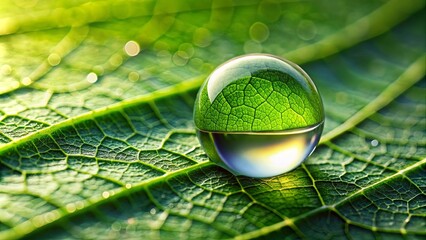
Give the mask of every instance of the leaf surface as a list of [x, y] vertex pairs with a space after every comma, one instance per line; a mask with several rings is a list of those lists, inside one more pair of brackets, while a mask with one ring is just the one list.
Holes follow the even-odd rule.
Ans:
[[[92, 239], [139, 238], [154, 239], [295, 238], [423, 238], [426, 234], [426, 214], [425, 69], [424, 1], [341, 1], [335, 4], [319, 1], [300, 2], [248, 1], [231, 3], [227, 1], [112, 1], [20, 3], [4, 1], [0, 7], [0, 239]], [[322, 95], [326, 113], [325, 128], [319, 147], [302, 166], [287, 174], [267, 179], [236, 177], [210, 162], [201, 148], [195, 135], [192, 113], [197, 91], [205, 77], [219, 64], [232, 57], [251, 52], [266, 52], [296, 61], [311, 77]]]

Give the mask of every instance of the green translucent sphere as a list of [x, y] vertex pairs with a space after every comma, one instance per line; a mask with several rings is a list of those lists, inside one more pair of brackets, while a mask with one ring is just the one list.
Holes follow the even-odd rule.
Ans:
[[268, 177], [278, 175], [291, 170], [300, 165], [314, 150], [320, 138], [324, 121], [324, 113], [321, 98], [314, 84], [307, 74], [298, 66], [288, 61], [269, 55], [256, 54], [244, 56], [232, 59], [218, 67], [206, 80], [199, 91], [194, 108], [194, 120], [200, 142], [210, 159], [235, 174], [256, 177]]

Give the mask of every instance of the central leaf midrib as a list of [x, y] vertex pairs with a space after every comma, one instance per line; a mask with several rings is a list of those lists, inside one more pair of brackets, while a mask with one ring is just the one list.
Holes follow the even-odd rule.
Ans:
[[127, 99], [115, 104], [104, 107], [94, 110], [88, 112], [66, 120], [50, 126], [39, 131], [37, 131], [24, 137], [17, 139], [5, 144], [0, 147], [0, 154], [1, 154], [12, 148], [43, 136], [48, 135], [59, 129], [77, 124], [86, 120], [93, 119], [124, 108], [144, 103], [152, 102], [152, 101], [190, 91], [197, 88], [201, 83], [204, 77], [198, 77], [177, 84], [172, 86], [161, 89], [142, 96], [138, 96], [134, 98]]

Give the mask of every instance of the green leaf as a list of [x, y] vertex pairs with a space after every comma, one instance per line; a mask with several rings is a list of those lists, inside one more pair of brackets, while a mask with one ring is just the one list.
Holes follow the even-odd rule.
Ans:
[[[332, 4], [325, 1], [280, 2], [276, 1], [195, 1], [77, 1], [70, 3], [66, 1], [1, 1], [0, 9], [0, 239], [141, 239], [169, 239], [338, 238], [424, 238], [426, 209], [425, 79], [425, 42], [424, 1], [339, 1]], [[192, 114], [196, 93], [205, 77], [218, 65], [232, 57], [251, 52], [264, 52], [290, 59], [300, 65], [311, 77], [321, 92], [326, 112], [325, 131], [317, 149], [302, 166], [287, 174], [267, 179], [236, 177], [208, 160], [195, 135]]]

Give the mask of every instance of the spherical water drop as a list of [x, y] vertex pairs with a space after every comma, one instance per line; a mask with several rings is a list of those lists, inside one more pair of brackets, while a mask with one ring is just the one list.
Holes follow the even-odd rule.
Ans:
[[140, 77], [139, 73], [135, 72], [131, 72], [128, 74], [128, 78], [131, 82], [135, 82], [139, 80], [140, 78]]
[[11, 66], [7, 64], [3, 65], [0, 68], [0, 73], [6, 76], [11, 74], [13, 70]]
[[232, 59], [217, 68], [207, 79], [199, 91], [194, 108], [194, 119], [198, 137], [203, 148], [211, 160], [235, 174], [253, 177], [269, 177], [278, 175], [292, 170], [301, 164], [313, 151], [318, 143], [322, 132], [324, 120], [324, 112], [321, 98], [314, 84], [307, 74], [298, 66], [288, 61], [270, 55], [254, 54]]
[[138, 43], [134, 41], [130, 41], [125, 44], [124, 49], [127, 55], [132, 57], [138, 55], [140, 51], [140, 47]]
[[380, 144], [379, 143], [378, 140], [374, 139], [370, 142], [371, 146], [376, 147]]
[[251, 39], [256, 42], [261, 43], [268, 39], [269, 35], [269, 28], [265, 24], [260, 22], [256, 22], [251, 26], [249, 30], [249, 34]]
[[29, 77], [24, 77], [21, 81], [21, 83], [25, 86], [27, 86], [33, 83], [34, 81]]
[[98, 77], [96, 73], [92, 72], [90, 73], [86, 76], [86, 80], [90, 83], [95, 83], [98, 79]]
[[49, 64], [49, 65], [53, 66], [57, 66], [61, 61], [61, 57], [60, 55], [56, 53], [53, 53], [49, 55], [47, 60]]
[[108, 191], [104, 191], [102, 194], [102, 197], [105, 198], [105, 199], [110, 197], [110, 193]]

